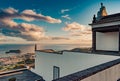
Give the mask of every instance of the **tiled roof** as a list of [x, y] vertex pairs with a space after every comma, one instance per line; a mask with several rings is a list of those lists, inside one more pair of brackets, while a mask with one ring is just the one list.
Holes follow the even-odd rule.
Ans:
[[96, 22], [91, 24], [99, 24], [112, 22], [120, 21], [120, 13], [116, 13], [118, 14], [114, 14], [106, 16], [105, 16], [99, 20], [96, 20]]
[[38, 75], [34, 73], [29, 70], [25, 69], [21, 69], [23, 70], [17, 70], [4, 73], [1, 73], [0, 76], [0, 81], [7, 81], [11, 78], [15, 77], [17, 80], [18, 81], [36, 81], [34, 80], [44, 81], [41, 76]]

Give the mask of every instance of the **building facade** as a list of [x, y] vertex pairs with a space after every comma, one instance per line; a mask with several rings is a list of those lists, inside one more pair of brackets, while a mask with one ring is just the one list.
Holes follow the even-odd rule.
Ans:
[[114, 52], [119, 53], [120, 51], [120, 13], [109, 15], [108, 16], [106, 10], [105, 5], [104, 7], [102, 3], [101, 2], [101, 7], [99, 11], [98, 12], [97, 16], [96, 18], [94, 14], [92, 25], [91, 23], [90, 25], [92, 26], [92, 34], [93, 32], [92, 40], [92, 44], [93, 52], [101, 52], [99, 51], [104, 52], [104, 51], [107, 52]]
[[[102, 55], [94, 54], [82, 53], [68, 52], [64, 52], [61, 54], [57, 53], [47, 52], [36, 51], [35, 67], [35, 73], [36, 73], [41, 76], [42, 76], [45, 81], [51, 81], [65, 76], [76, 73], [77, 72], [82, 71], [89, 68], [105, 63], [113, 60], [119, 59], [119, 57], [117, 56], [115, 56]], [[73, 81], [75, 80], [71, 80], [69, 81]], [[73, 78], [75, 77], [70, 77]], [[70, 80], [65, 80], [68, 81]], [[62, 81], [61, 79], [60, 81]], [[92, 70], [91, 71], [92, 73]]]

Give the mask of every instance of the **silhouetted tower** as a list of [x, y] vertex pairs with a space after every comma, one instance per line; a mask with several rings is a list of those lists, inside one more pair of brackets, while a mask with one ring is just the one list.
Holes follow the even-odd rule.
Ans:
[[37, 44], [35, 44], [35, 51], [37, 51]]

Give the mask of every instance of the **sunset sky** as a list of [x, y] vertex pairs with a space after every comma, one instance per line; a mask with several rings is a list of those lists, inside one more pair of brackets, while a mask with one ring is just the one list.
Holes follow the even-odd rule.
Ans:
[[0, 0], [0, 43], [32, 43], [59, 44], [80, 44], [78, 43], [86, 44], [90, 44], [91, 42], [91, 27], [87, 25], [91, 22], [94, 14], [96, 14], [100, 7], [100, 3], [103, 2], [104, 6], [106, 6], [107, 12], [109, 14], [120, 13], [120, 0]]

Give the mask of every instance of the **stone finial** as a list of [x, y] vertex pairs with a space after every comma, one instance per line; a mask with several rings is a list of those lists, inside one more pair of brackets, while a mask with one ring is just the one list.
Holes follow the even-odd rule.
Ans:
[[101, 7], [97, 14], [97, 20], [101, 19], [102, 17], [107, 16], [107, 14], [106, 7], [102, 4], [104, 3], [101, 3]]
[[97, 22], [96, 21], [96, 17], [94, 13], [92, 24], [93, 23]]

